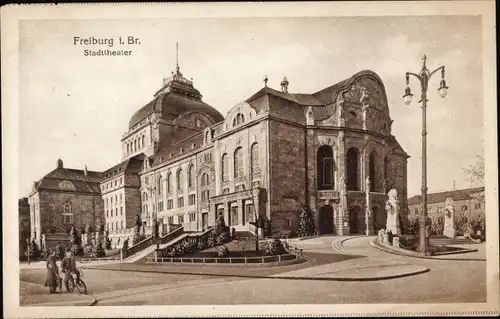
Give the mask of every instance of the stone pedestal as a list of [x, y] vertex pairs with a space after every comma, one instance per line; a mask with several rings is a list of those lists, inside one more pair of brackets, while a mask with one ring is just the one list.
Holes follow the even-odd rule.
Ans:
[[454, 215], [454, 211], [455, 209], [453, 201], [450, 197], [446, 199], [445, 207], [444, 222], [444, 226], [443, 235], [450, 238], [455, 238], [455, 234]]
[[383, 239], [382, 243], [385, 244], [389, 245], [390, 244], [387, 233], [384, 233], [383, 235]]
[[399, 239], [399, 237], [393, 237], [393, 244], [392, 242], [393, 247], [400, 248]]

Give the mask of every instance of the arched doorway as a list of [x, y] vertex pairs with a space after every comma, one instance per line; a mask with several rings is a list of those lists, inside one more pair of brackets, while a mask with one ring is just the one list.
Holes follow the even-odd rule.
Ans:
[[318, 229], [320, 234], [333, 234], [334, 232], [334, 210], [332, 206], [330, 205], [324, 205], [319, 209], [318, 218]]
[[379, 217], [379, 208], [378, 206], [374, 206], [373, 208], [372, 206], [372, 213], [373, 227], [375, 232], [376, 232], [381, 229], [384, 229], [383, 221], [381, 217], [380, 215]]
[[352, 207], [349, 211], [349, 231], [350, 235], [361, 234], [365, 233], [364, 232], [366, 227], [364, 214], [362, 214], [360, 207], [356, 205]]

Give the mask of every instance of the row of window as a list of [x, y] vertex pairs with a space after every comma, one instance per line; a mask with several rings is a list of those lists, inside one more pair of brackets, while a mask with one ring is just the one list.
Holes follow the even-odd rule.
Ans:
[[[438, 206], [437, 209], [437, 213], [444, 213], [445, 207], [441, 206]], [[474, 209], [481, 209], [481, 204], [482, 203], [478, 202], [474, 204]], [[462, 211], [466, 211], [468, 210], [468, 206], [466, 205], [462, 205], [461, 210]], [[433, 211], [431, 206], [429, 206], [427, 210], [430, 215], [432, 212]], [[415, 214], [418, 214], [420, 210], [418, 209], [420, 208], [415, 208], [414, 211]]]
[[[188, 197], [188, 206], [192, 206], [196, 205], [196, 195], [191, 193]], [[178, 197], [177, 200], [177, 208], [183, 208], [184, 206], [184, 197]], [[173, 205], [173, 199], [168, 199], [167, 201], [167, 205], [166, 210], [170, 210], [174, 208]], [[161, 201], [158, 204], [158, 211], [164, 211], [164, 203], [165, 202]], [[207, 194], [202, 192], [202, 202], [204, 198], [204, 196], [209, 196], [209, 195], [207, 190]], [[144, 205], [146, 209], [145, 212], [147, 212], [147, 205]], [[205, 201], [208, 200], [207, 198]]]
[[[118, 203], [122, 203], [123, 201], [122, 194], [120, 194], [118, 198], [118, 195], [112, 196], [108, 198], [106, 198], [105, 205], [105, 209], [109, 207], [114, 205], [114, 206], [118, 205]], [[113, 200], [114, 197], [114, 202]], [[119, 198], [119, 202], [118, 201]]]
[[116, 222], [107, 223], [106, 226], [107, 230], [110, 231], [122, 229], [127, 228], [124, 225], [124, 221], [120, 221], [120, 223]]
[[[234, 151], [233, 158], [233, 168], [234, 178], [239, 178], [244, 176], [243, 147], [239, 147]], [[250, 172], [251, 176], [255, 176], [260, 173], [259, 156], [259, 149], [258, 143], [254, 143], [251, 147], [250, 156]], [[227, 153], [223, 153], [221, 161], [221, 177], [223, 183], [229, 181], [229, 158]]]
[[[113, 209], [112, 207], [110, 210], [106, 210], [106, 217], [109, 217], [118, 216], [118, 208]], [[120, 211], [119, 209], [120, 215], [123, 215], [123, 207], [120, 207]]]
[[[196, 214], [195, 212], [191, 212], [189, 213], [188, 214], [188, 222], [195, 222], [196, 220]], [[180, 224], [184, 223], [184, 214], [175, 215], [177, 216], [177, 223]], [[167, 219], [167, 223], [170, 224], [174, 224], [174, 216], [168, 216]]]
[[134, 153], [138, 150], [144, 148], [145, 142], [145, 136], [143, 135], [140, 137], [134, 138], [134, 139], [126, 143], [126, 154], [129, 155], [129, 154]]
[[118, 179], [113, 180], [115, 181], [110, 181], [101, 186], [102, 191], [103, 191], [121, 186], [123, 183], [123, 177], [122, 177]]

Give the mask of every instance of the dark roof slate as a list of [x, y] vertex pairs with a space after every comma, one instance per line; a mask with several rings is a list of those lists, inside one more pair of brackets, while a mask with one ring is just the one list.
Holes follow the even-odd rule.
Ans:
[[[451, 198], [455, 201], [472, 199], [471, 194], [478, 193], [484, 191], [485, 187], [478, 187], [476, 188], [470, 188], [461, 190], [449, 191], [435, 193], [431, 193], [427, 195], [427, 200], [428, 204], [439, 203], [444, 203], [447, 198]], [[420, 205], [422, 201], [421, 195], [415, 195], [408, 199], [408, 205], [411, 206], [416, 205]]]

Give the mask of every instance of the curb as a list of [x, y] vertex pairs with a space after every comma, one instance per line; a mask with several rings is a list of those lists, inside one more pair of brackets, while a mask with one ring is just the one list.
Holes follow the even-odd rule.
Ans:
[[267, 277], [273, 279], [278, 279], [301, 280], [315, 280], [328, 281], [351, 282], [358, 282], [377, 281], [394, 279], [406, 277], [420, 274], [425, 273], [430, 271], [429, 267], [421, 270], [417, 271], [400, 274], [390, 275], [386, 276], [370, 277], [359, 278], [351, 277], [309, 277], [297, 276], [293, 277], [279, 276]]
[[46, 303], [39, 303], [28, 305], [31, 307], [47, 307], [66, 306], [72, 306], [76, 307], [83, 306], [94, 306], [99, 301], [93, 297], [91, 297], [92, 301], [66, 301], [62, 302]]
[[[401, 256], [424, 259], [436, 260], [455, 261], [486, 261], [486, 259], [478, 258], [473, 258], [469, 259], [465, 258], [447, 258], [445, 257], [443, 258], [435, 256], [421, 256], [403, 253], [383, 246], [377, 242], [377, 237], [370, 242], [371, 246], [388, 253]], [[466, 253], [473, 252], [475, 251], [468, 251], [464, 252], [460, 252], [462, 253]]]

